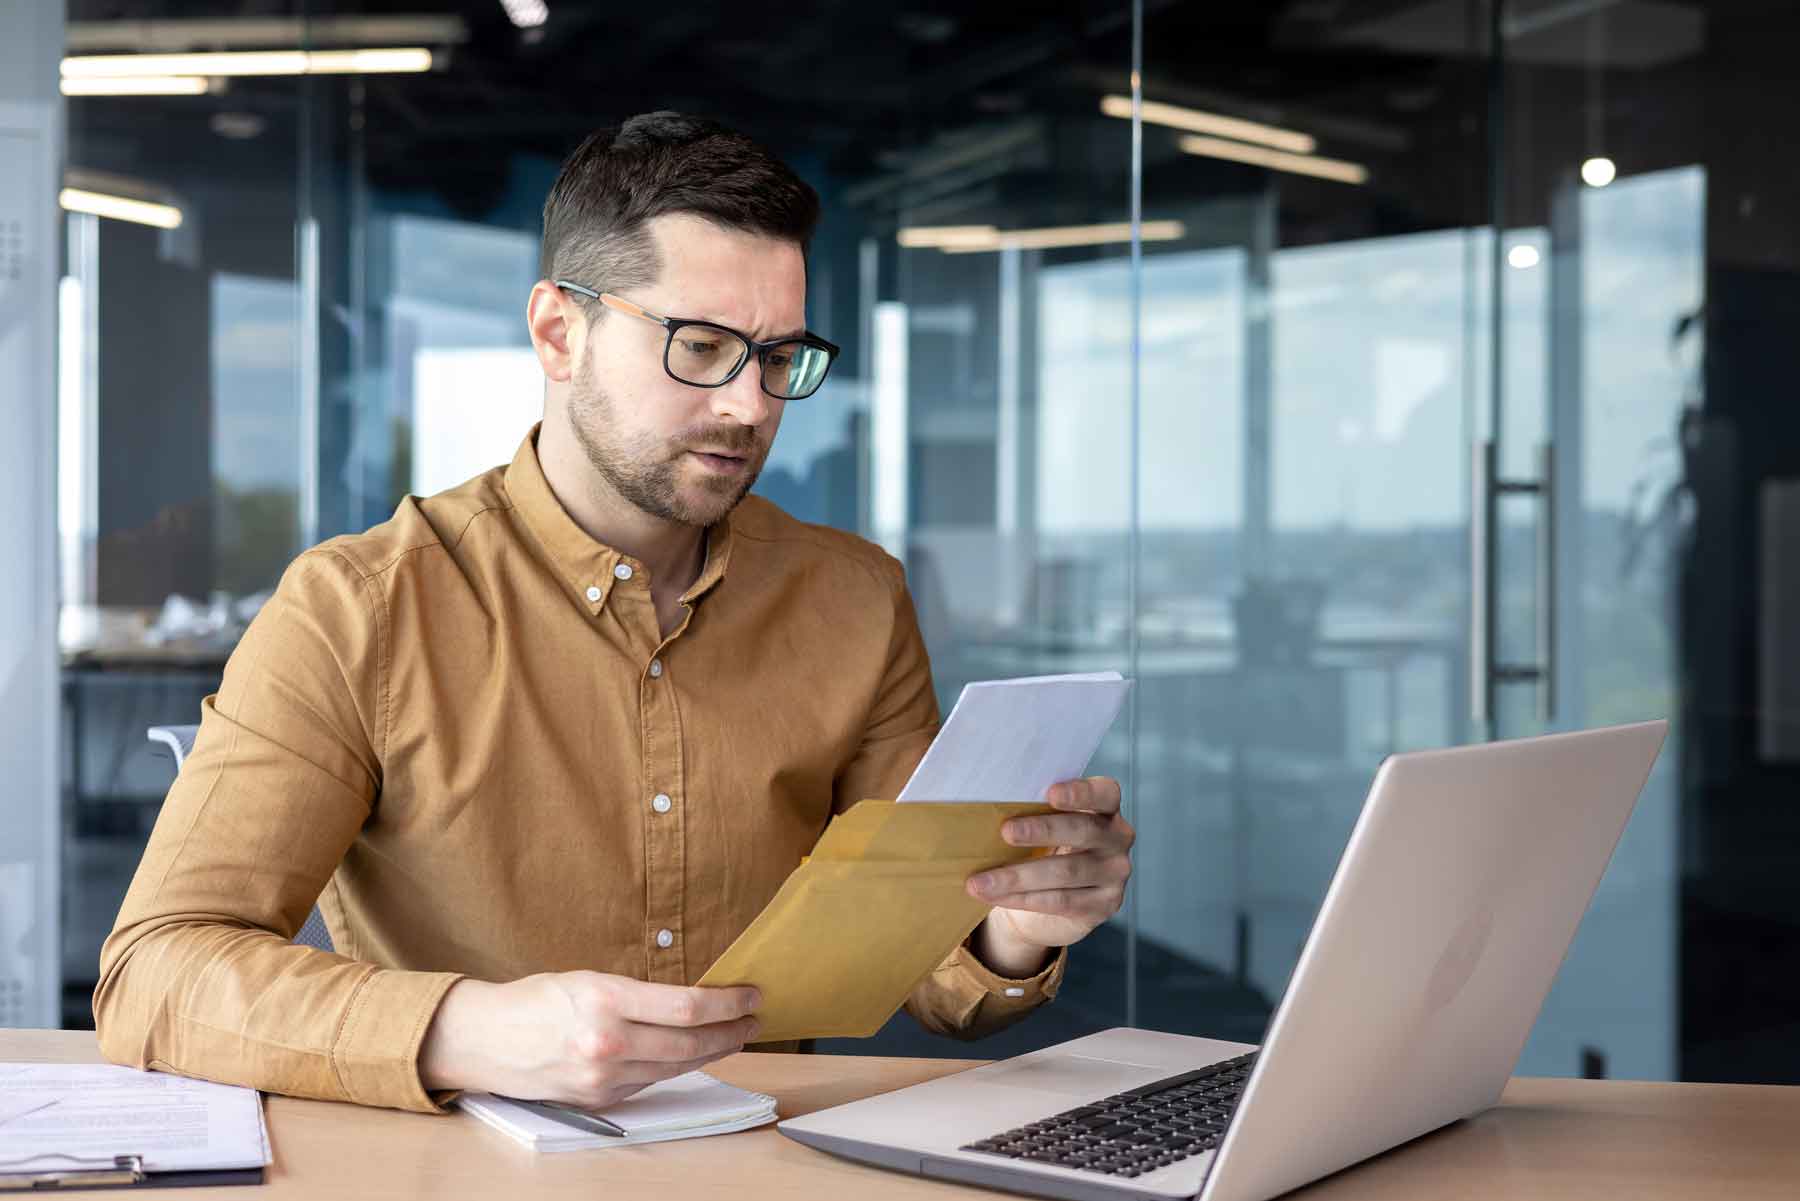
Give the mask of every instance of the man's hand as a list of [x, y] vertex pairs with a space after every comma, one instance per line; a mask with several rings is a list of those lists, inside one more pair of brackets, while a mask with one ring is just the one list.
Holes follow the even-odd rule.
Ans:
[[1101, 776], [1059, 783], [1050, 790], [1045, 801], [1060, 813], [1010, 819], [1001, 833], [1013, 845], [1055, 847], [1051, 855], [972, 876], [967, 885], [970, 894], [995, 906], [976, 933], [975, 949], [979, 958], [998, 974], [1021, 979], [1042, 970], [1048, 950], [1077, 942], [1120, 910], [1131, 869], [1129, 853], [1135, 839], [1133, 827], [1119, 814], [1122, 790], [1117, 780]]
[[425, 1089], [475, 1089], [523, 1099], [555, 1101], [589, 1109], [608, 1106], [659, 1080], [671, 1078], [740, 1050], [759, 1028], [750, 1014], [761, 1001], [755, 989], [678, 987], [587, 971], [538, 974], [502, 985], [466, 979], [450, 987], [427, 1033], [419, 1055], [419, 1076]]

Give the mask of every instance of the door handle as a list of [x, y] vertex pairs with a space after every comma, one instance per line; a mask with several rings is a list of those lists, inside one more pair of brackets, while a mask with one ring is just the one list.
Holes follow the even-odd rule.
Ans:
[[[1499, 478], [1497, 444], [1489, 438], [1475, 443], [1471, 469], [1470, 614], [1470, 705], [1473, 721], [1486, 724], [1494, 719], [1498, 684], [1532, 682], [1539, 685], [1538, 710], [1541, 721], [1552, 721], [1556, 710], [1556, 571], [1555, 452], [1549, 442], [1539, 447], [1539, 479], [1513, 480]], [[1502, 665], [1498, 659], [1498, 606], [1497, 567], [1499, 532], [1499, 499], [1505, 495], [1531, 495], [1540, 504], [1536, 539], [1535, 620], [1535, 663]]]

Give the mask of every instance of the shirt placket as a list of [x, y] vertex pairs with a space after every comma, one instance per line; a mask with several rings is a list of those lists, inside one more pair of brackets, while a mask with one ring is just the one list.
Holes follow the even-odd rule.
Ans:
[[632, 645], [651, 649], [647, 657], [639, 658], [638, 713], [642, 752], [641, 795], [645, 874], [644, 945], [647, 981], [686, 985], [685, 928], [685, 811], [687, 803], [681, 718], [670, 655], [681, 628], [666, 639], [660, 637], [647, 574], [622, 559], [613, 599], [626, 601], [633, 627]]

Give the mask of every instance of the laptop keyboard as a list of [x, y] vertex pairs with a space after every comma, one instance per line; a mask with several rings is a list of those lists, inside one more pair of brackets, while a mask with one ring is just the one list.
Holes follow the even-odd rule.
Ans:
[[1143, 1085], [964, 1146], [960, 1149], [1125, 1177], [1139, 1176], [1218, 1147], [1254, 1064], [1255, 1052]]

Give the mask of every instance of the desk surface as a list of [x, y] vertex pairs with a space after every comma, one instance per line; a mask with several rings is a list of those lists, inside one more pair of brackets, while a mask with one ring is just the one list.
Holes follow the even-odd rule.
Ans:
[[[1492, 1199], [1634, 1201], [1800, 1197], [1800, 1088], [1516, 1079], [1498, 1108], [1291, 1195], [1297, 1201]], [[676, 1143], [551, 1155], [531, 1152], [462, 1114], [440, 1117], [270, 1096], [267, 1113], [275, 1159], [265, 1186], [197, 1191], [191, 1201], [276, 1201], [280, 1198], [555, 1198], [760, 1199], [998, 1198], [1003, 1194], [936, 1183], [840, 1161], [785, 1139], [772, 1128]], [[966, 1069], [971, 1061], [741, 1053], [714, 1066], [720, 1078], [779, 1097], [782, 1117], [793, 1116]], [[0, 1030], [0, 1061], [98, 1062], [94, 1036], [84, 1032]]]

